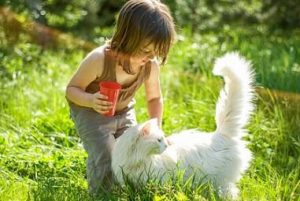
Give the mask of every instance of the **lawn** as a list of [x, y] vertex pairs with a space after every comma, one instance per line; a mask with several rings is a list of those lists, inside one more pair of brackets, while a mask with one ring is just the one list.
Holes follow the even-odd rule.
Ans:
[[[107, 200], [221, 200], [209, 185], [192, 188], [189, 184], [179, 181], [163, 186], [152, 182], [138, 191], [128, 184], [125, 188], [115, 187], [110, 195], [102, 195], [94, 199], [88, 195], [85, 177], [85, 161], [87, 157], [70, 119], [64, 92], [66, 84], [81, 60], [87, 52], [78, 48], [62, 44], [59, 48], [44, 48], [32, 42], [26, 34], [22, 34], [17, 43], [6, 41], [0, 29], [1, 46], [0, 51], [0, 166], [0, 200]], [[182, 29], [175, 45], [170, 54], [168, 62], [161, 70], [161, 82], [164, 99], [164, 108], [163, 129], [166, 134], [189, 128], [196, 128], [206, 131], [215, 130], [214, 114], [216, 101], [223, 82], [219, 77], [214, 77], [211, 72], [214, 60], [227, 51], [238, 51], [253, 63], [256, 73], [256, 86], [267, 91], [264, 95], [257, 94], [255, 111], [247, 127], [251, 133], [246, 138], [254, 157], [250, 168], [243, 177], [239, 184], [241, 191], [240, 200], [300, 200], [300, 103], [286, 98], [279, 99], [267, 93], [269, 88], [294, 93], [300, 93], [300, 36], [294, 33], [277, 33], [271, 36], [256, 32], [236, 30], [225, 30], [221, 33], [208, 33], [201, 35], [193, 35]], [[136, 109], [139, 123], [147, 119], [143, 88], [138, 92]]]

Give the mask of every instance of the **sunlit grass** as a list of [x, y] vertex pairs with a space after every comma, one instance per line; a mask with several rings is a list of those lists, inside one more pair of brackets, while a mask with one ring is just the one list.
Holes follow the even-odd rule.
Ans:
[[[115, 187], [111, 194], [93, 198], [88, 195], [85, 177], [85, 166], [86, 154], [77, 135], [69, 116], [67, 104], [64, 97], [64, 87], [85, 53], [79, 50], [58, 49], [54, 50], [42, 50], [39, 46], [27, 43], [26, 40], [17, 44], [13, 49], [1, 46], [0, 81], [0, 200], [107, 200], [221, 200], [213, 189], [208, 185], [193, 188], [179, 181], [172, 184], [162, 185], [151, 183], [141, 189], [136, 189], [128, 184], [125, 188]], [[211, 72], [214, 59], [227, 50], [237, 49], [241, 46], [241, 51], [247, 58], [252, 60], [257, 73], [258, 85], [271, 86], [293, 91], [300, 92], [296, 73], [291, 77], [284, 73], [286, 68], [299, 64], [299, 58], [295, 56], [299, 51], [298, 38], [284, 39], [284, 44], [290, 44], [293, 48], [274, 45], [266, 40], [266, 48], [272, 50], [270, 54], [259, 41], [268, 39], [258, 39], [253, 41], [224, 39], [224, 44], [218, 45], [220, 41], [215, 36], [205, 35], [194, 39], [187, 37], [180, 39], [172, 51], [167, 65], [162, 68], [161, 83], [164, 96], [164, 110], [163, 129], [167, 135], [183, 129], [196, 128], [206, 131], [213, 131], [215, 127], [214, 117], [216, 100], [223, 83], [221, 78], [213, 76]], [[299, 200], [300, 194], [299, 174], [300, 170], [300, 123], [300, 103], [292, 103], [285, 100], [277, 100], [270, 96], [258, 96], [255, 102], [257, 106], [248, 126], [251, 134], [246, 137], [254, 156], [251, 166], [240, 182], [241, 195], [240, 200]], [[141, 122], [147, 119], [147, 111], [144, 100], [144, 90], [138, 92], [136, 109], [138, 120]], [[231, 44], [232, 40], [237, 43]], [[270, 66], [274, 66], [274, 71]]]

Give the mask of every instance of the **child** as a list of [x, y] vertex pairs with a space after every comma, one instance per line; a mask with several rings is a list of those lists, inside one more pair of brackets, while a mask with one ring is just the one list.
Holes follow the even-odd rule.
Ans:
[[[157, 60], [161, 58], [162, 64], [166, 61], [167, 55], [175, 37], [175, 32], [173, 20], [168, 8], [158, 0], [128, 0], [121, 9], [118, 17], [115, 31], [111, 40], [102, 46], [95, 49], [88, 54], [83, 60], [67, 86], [66, 93], [66, 97], [70, 106], [71, 116], [74, 122], [79, 135], [88, 154], [87, 165], [87, 178], [89, 186], [89, 191], [93, 194], [97, 193], [102, 186], [106, 191], [110, 186], [112, 182], [111, 159], [111, 152], [116, 138], [122, 134], [126, 128], [137, 125], [134, 108], [134, 97], [135, 93], [140, 87], [144, 83], [148, 108], [149, 118], [157, 118], [159, 125], [161, 125], [163, 100], [162, 99], [159, 77], [159, 64]], [[107, 101], [107, 97], [99, 92], [99, 82], [106, 80], [115, 81], [122, 85], [116, 108], [116, 114], [112, 117], [107, 117], [103, 115], [111, 108], [112, 103]]]

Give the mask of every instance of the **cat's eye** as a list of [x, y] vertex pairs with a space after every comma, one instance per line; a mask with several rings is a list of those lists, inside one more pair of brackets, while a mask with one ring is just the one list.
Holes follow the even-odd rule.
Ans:
[[163, 140], [160, 138], [159, 137], [158, 142], [161, 142]]

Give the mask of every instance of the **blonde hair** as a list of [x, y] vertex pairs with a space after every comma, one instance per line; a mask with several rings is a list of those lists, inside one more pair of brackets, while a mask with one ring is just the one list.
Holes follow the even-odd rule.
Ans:
[[165, 63], [170, 47], [174, 41], [176, 35], [174, 22], [169, 9], [166, 5], [157, 0], [128, 0], [121, 9], [118, 17], [114, 34], [110, 41], [110, 45], [112, 50], [123, 56], [123, 60], [125, 60], [123, 67], [126, 72], [131, 73], [129, 59], [131, 55], [136, 55], [145, 43], [154, 44], [155, 51], [158, 57], [160, 57], [163, 65]]

